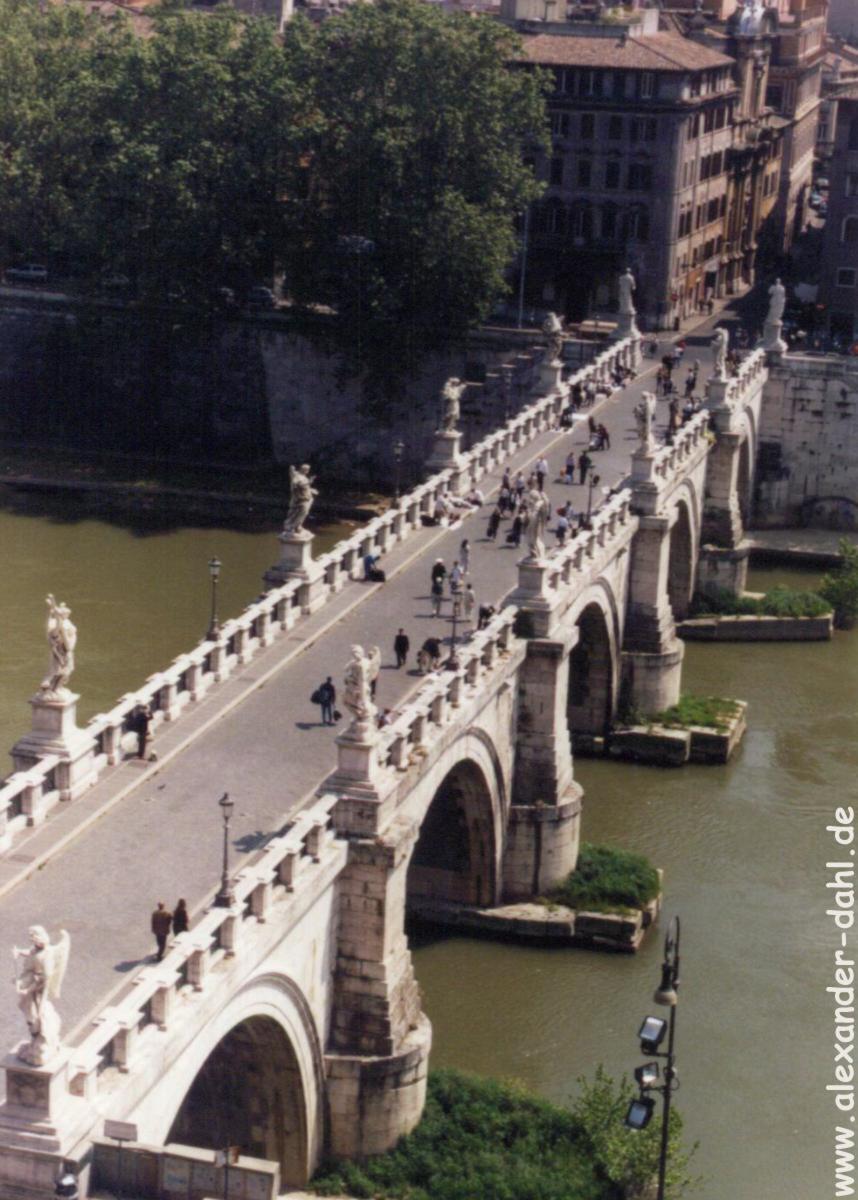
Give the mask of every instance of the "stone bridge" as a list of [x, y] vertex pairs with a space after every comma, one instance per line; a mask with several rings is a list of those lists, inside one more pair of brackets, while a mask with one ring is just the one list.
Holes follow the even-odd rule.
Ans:
[[[8, 937], [23, 937], [22, 919], [73, 929], [69, 1006], [79, 1023], [43, 1066], [5, 1058], [6, 1100], [0, 1111], [0, 1193], [9, 1200], [51, 1195], [59, 1163], [75, 1163], [85, 1188], [93, 1143], [107, 1118], [134, 1123], [140, 1142], [216, 1148], [226, 1136], [246, 1153], [278, 1162], [282, 1189], [305, 1184], [323, 1155], [360, 1156], [383, 1151], [417, 1123], [424, 1101], [431, 1029], [422, 1010], [404, 927], [409, 903], [427, 899], [484, 905], [539, 895], [575, 866], [583, 794], [573, 775], [572, 734], [605, 732], [623, 704], [652, 713], [678, 700], [683, 650], [674, 623], [685, 614], [699, 574], [734, 589], [744, 582], [739, 542], [750, 499], [765, 355], [756, 351], [731, 381], [710, 380], [707, 407], [664, 445], [641, 443], [621, 469], [612, 493], [565, 546], [517, 562], [499, 549], [492, 561], [500, 609], [485, 627], [461, 642], [444, 669], [404, 686], [392, 724], [366, 735], [350, 729], [319, 747], [321, 773], [297, 740], [271, 746], [260, 715], [307, 687], [287, 643], [293, 630], [321, 646], [348, 638], [370, 595], [358, 581], [362, 556], [371, 550], [387, 556], [388, 584], [371, 592], [375, 618], [386, 630], [398, 622], [393, 600], [424, 588], [430, 537], [420, 519], [443, 491], [460, 492], [482, 478], [490, 491], [502, 466], [565, 444], [555, 425], [571, 387], [550, 374], [547, 393], [466, 455], [453, 446], [449, 465], [324, 558], [293, 563], [291, 577], [84, 730], [67, 711], [46, 728], [44, 714], [15, 749], [16, 771], [0, 789], [0, 825], [8, 861], [29, 846], [25, 871], [0, 876], [0, 907]], [[117, 985], [109, 929], [85, 961], [75, 958], [75, 939], [108, 898], [95, 872], [73, 874], [121, 817], [126, 834], [137, 813], [121, 808], [139, 785], [122, 757], [133, 741], [129, 716], [141, 699], [151, 703], [163, 752], [146, 774], [168, 789], [187, 774], [186, 805], [241, 784], [241, 771], [263, 778], [267, 808], [251, 815], [265, 835], [241, 854], [227, 907], [212, 903], [214, 873], [206, 862], [191, 930], [175, 938], [162, 962], [143, 961]], [[142, 889], [163, 858], [190, 859], [173, 822], [148, 829], [138, 855], [124, 858], [122, 889]], [[242, 743], [235, 781], [213, 771], [208, 729], [217, 720], [221, 737], [248, 712], [255, 741]], [[637, 361], [634, 341], [616, 345], [579, 374], [604, 380], [616, 361]], [[76, 832], [60, 826], [97, 796], [102, 798]], [[51, 893], [49, 876], [56, 860], [62, 895]], [[7, 1013], [8, 1042], [25, 1027]], [[616, 400], [629, 409], [638, 392]]]

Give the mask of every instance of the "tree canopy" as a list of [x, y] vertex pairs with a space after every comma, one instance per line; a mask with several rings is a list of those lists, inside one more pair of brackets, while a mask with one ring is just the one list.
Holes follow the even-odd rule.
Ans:
[[365, 373], [370, 389], [382, 396], [426, 352], [481, 319], [504, 286], [504, 272], [515, 252], [514, 219], [539, 191], [522, 149], [543, 137], [545, 115], [539, 75], [508, 66], [516, 55], [516, 36], [493, 20], [446, 14], [418, 0], [387, 0], [355, 7], [316, 26], [298, 15], [278, 38], [270, 21], [243, 17], [225, 6], [202, 14], [167, 4], [156, 13], [150, 33], [140, 37], [122, 17], [107, 20], [76, 6], [35, 6], [28, 0], [0, 0], [0, 259], [45, 258], [57, 269], [94, 281], [111, 274], [127, 275], [145, 298], [178, 286], [203, 303], [220, 283], [247, 286], [285, 267], [287, 288], [299, 303], [328, 303], [338, 312], [338, 340], [350, 368]]

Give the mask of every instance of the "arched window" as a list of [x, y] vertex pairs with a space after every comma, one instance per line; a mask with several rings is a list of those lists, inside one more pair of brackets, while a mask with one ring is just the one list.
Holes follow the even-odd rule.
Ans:
[[858, 216], [852, 215], [845, 218], [843, 222], [841, 240], [843, 243], [856, 245], [858, 242]]

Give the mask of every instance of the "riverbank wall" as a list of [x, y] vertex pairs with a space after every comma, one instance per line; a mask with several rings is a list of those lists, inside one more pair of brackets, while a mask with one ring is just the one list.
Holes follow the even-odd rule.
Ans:
[[835, 356], [791, 354], [771, 363], [761, 408], [754, 527], [803, 526], [847, 530], [858, 529], [858, 359]]
[[[395, 403], [368, 400], [334, 343], [333, 317], [313, 313], [203, 314], [184, 308], [144, 309], [109, 301], [86, 302], [61, 294], [0, 288], [0, 385], [4, 394], [0, 439], [66, 447], [97, 448], [106, 453], [167, 455], [195, 464], [226, 459], [236, 463], [283, 464], [307, 461], [325, 478], [364, 486], [373, 478], [392, 479], [399, 468], [404, 486], [418, 478], [440, 418], [440, 393], [446, 379], [454, 375], [470, 382], [462, 403], [463, 450], [522, 408], [531, 394], [544, 350], [536, 330], [480, 329], [416, 366]], [[402, 464], [395, 469], [393, 446], [403, 442]]]

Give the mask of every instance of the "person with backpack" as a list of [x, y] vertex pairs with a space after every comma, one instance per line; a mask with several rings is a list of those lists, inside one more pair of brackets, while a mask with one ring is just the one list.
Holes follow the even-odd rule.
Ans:
[[336, 689], [329, 675], [316, 691], [310, 699], [321, 706], [321, 718], [323, 725], [334, 725], [334, 706], [336, 698]]

